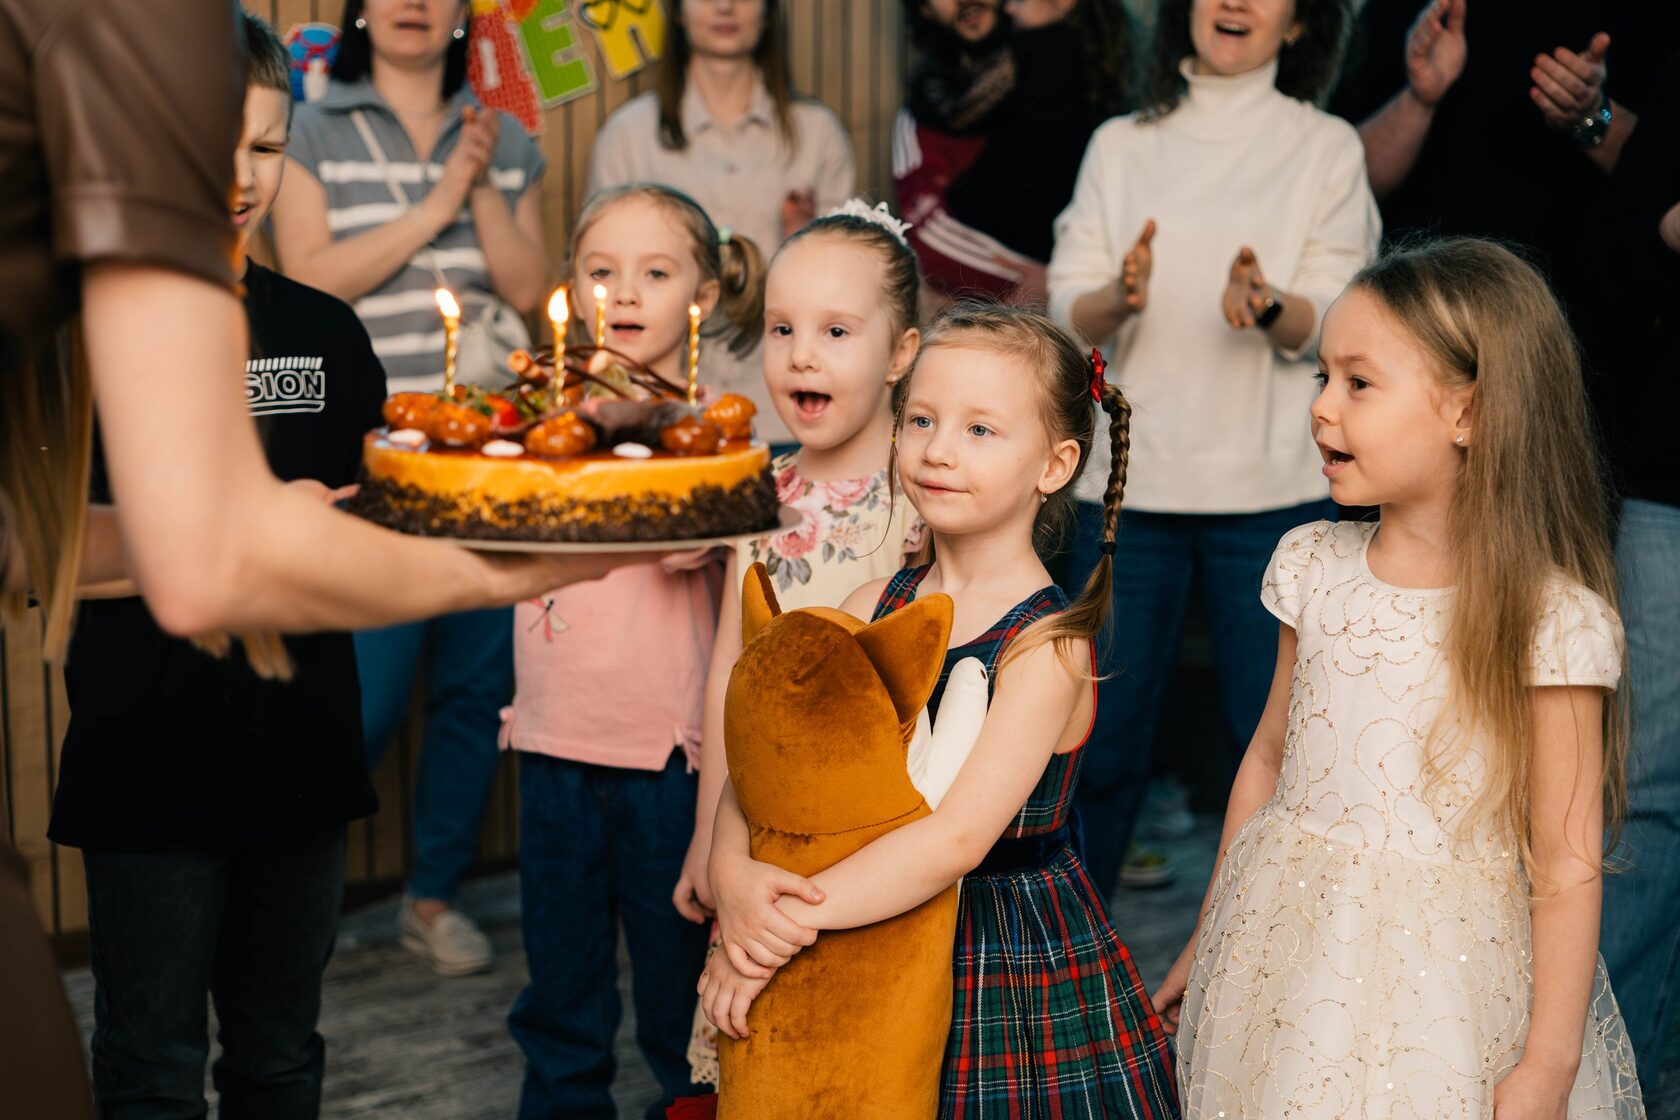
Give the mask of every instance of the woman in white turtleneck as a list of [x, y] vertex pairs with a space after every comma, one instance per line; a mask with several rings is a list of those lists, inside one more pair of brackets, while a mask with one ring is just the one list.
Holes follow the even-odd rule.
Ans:
[[[1114, 629], [1081, 796], [1090, 867], [1101, 889], [1111, 887], [1146, 785], [1158, 711], [1193, 583], [1199, 583], [1206, 605], [1225, 724], [1238, 751], [1248, 742], [1263, 709], [1275, 659], [1276, 624], [1257, 599], [1263, 571], [1281, 535], [1299, 524], [1335, 515], [1307, 416], [1316, 387], [1316, 335], [1323, 311], [1377, 248], [1381, 224], [1367, 182], [1362, 146], [1352, 126], [1314, 107], [1336, 75], [1351, 14], [1347, 0], [1162, 0], [1142, 112], [1108, 121], [1091, 138], [1071, 203], [1059, 218], [1048, 276], [1051, 314], [1101, 348], [1134, 409], [1125, 507], [1114, 563]], [[1072, 578], [1081, 582], [1098, 558], [1097, 505], [1081, 502]], [[1095, 504], [1108, 473], [1107, 448], [1096, 448], [1077, 495]]]

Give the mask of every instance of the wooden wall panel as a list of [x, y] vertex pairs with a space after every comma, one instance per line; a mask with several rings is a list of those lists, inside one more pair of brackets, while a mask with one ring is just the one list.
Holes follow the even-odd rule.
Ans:
[[[26, 622], [0, 630], [0, 821], [30, 867], [32, 893], [47, 929], [71, 942], [86, 926], [85, 882], [78, 852], [53, 846], [45, 837], [67, 711], [61, 677], [40, 662], [40, 619], [32, 611]], [[904, 55], [900, 0], [786, 0], [795, 87], [833, 107], [853, 135], [860, 191], [876, 199], [890, 199], [890, 129], [898, 107]], [[601, 88], [549, 111], [540, 144], [550, 164], [544, 183], [544, 213], [551, 254], [557, 270], [564, 258], [570, 222], [582, 201], [591, 142], [611, 111], [654, 85], [651, 67], [615, 82], [602, 64], [591, 35], [582, 37]], [[382, 812], [351, 827], [347, 869], [352, 884], [391, 884], [400, 881], [411, 863], [410, 806], [421, 727], [421, 699], [417, 692], [409, 720], [373, 776]], [[518, 819], [515, 759], [505, 759], [488, 806], [479, 851], [484, 862], [506, 864], [517, 852]], [[246, 0], [247, 8], [270, 20], [283, 33], [298, 22], [336, 22], [343, 8], [339, 0]], [[659, 0], [670, 14], [679, 0]]]

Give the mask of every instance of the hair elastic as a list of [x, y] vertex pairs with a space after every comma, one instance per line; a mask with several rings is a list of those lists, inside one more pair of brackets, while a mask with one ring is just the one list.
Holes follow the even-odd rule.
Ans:
[[729, 227], [721, 226], [717, 228], [717, 242], [720, 246], [729, 244], [731, 240], [732, 232]]
[[1117, 545], [1113, 537], [1102, 541], [1099, 547], [1100, 552], [1103, 556], [1112, 557], [1115, 553]]
[[1102, 395], [1106, 365], [1099, 349], [1093, 347], [1090, 359], [1092, 370], [1090, 389], [1092, 399], [1099, 404], [1102, 402]]

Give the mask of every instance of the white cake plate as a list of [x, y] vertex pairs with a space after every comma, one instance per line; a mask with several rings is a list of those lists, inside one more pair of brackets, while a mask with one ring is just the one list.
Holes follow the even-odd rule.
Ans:
[[474, 551], [534, 554], [614, 554], [648, 552], [664, 553], [720, 546], [733, 546], [787, 531], [804, 524], [805, 516], [788, 507], [781, 505], [775, 527], [740, 534], [673, 540], [647, 541], [559, 542], [500, 540], [479, 540], [444, 537], [430, 537], [425, 539], [442, 540]]

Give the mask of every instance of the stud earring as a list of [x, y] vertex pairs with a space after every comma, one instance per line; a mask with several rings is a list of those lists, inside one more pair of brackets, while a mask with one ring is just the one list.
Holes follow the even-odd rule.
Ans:
[[1465, 445], [1465, 436], [1461, 434], [1455, 438], [1455, 443], [1460, 446]]
[[458, 26], [453, 32], [453, 38], [456, 40], [463, 40], [466, 36], [466, 29]]
[[354, 25], [357, 30], [366, 30], [367, 24], [365, 18], [359, 17], [354, 21]]

